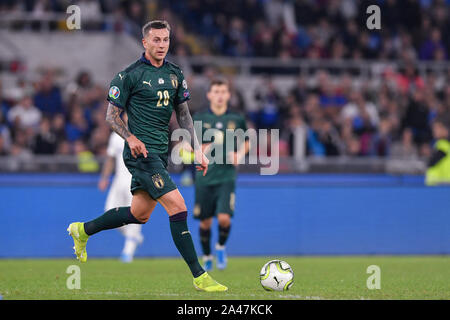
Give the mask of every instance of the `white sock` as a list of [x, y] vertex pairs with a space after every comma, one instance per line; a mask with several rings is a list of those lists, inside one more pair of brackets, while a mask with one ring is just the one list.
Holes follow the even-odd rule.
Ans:
[[135, 251], [137, 246], [137, 241], [132, 238], [127, 237], [125, 241], [125, 244], [122, 252], [126, 255], [134, 256]]
[[204, 262], [208, 261], [212, 261], [213, 260], [213, 256], [211, 255], [209, 255], [205, 256], [204, 254], [203, 259]]

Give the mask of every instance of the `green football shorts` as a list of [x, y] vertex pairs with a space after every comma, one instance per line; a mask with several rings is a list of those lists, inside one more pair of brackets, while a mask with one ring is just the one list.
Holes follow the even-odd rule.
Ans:
[[202, 220], [215, 216], [219, 213], [226, 213], [233, 217], [235, 204], [235, 182], [234, 180], [215, 185], [195, 185], [195, 205], [193, 214], [194, 218]]
[[132, 175], [131, 186], [131, 194], [140, 189], [145, 191], [155, 200], [167, 193], [178, 188], [171, 178], [167, 170], [167, 155], [163, 154], [148, 154], [146, 159], [142, 155], [134, 159], [131, 155], [124, 152], [124, 163]]

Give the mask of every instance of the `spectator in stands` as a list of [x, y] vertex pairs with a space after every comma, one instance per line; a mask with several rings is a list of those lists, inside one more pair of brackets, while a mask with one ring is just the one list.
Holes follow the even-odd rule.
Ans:
[[321, 127], [322, 123], [322, 119], [318, 118], [315, 118], [311, 123], [307, 130], [307, 140], [308, 154], [314, 156], [318, 157], [322, 157], [326, 155], [326, 152], [325, 147], [320, 140], [319, 134]]
[[392, 135], [392, 126], [389, 118], [383, 116], [380, 120], [378, 130], [372, 135], [371, 141], [370, 154], [374, 156], [385, 157], [389, 156], [391, 151], [391, 146], [393, 138]]
[[350, 156], [351, 157], [358, 157], [363, 155], [362, 151], [361, 150], [361, 143], [359, 138], [355, 136], [352, 135], [346, 142], [346, 155]]
[[106, 152], [106, 148], [109, 140], [110, 132], [109, 126], [105, 123], [105, 117], [107, 106], [106, 99], [102, 106], [98, 108], [93, 112], [92, 123], [92, 129], [90, 134], [89, 145], [88, 144], [89, 149], [97, 155], [104, 155]]
[[135, 0], [127, 1], [122, 2], [122, 6], [125, 8], [125, 12], [127, 19], [127, 32], [137, 39], [141, 39], [142, 37], [141, 27], [147, 22], [146, 18], [149, 16], [144, 4], [144, 1]]
[[267, 78], [257, 91], [255, 95], [256, 102], [259, 104], [259, 111], [251, 116], [251, 117], [255, 124], [259, 128], [276, 128], [280, 119], [280, 111], [281, 97], [273, 83], [271, 79]]
[[233, 77], [227, 77], [228, 84], [230, 93], [230, 99], [228, 103], [230, 109], [234, 111], [245, 113], [246, 109], [246, 105], [245, 100], [241, 92], [236, 87]]
[[51, 116], [58, 113], [64, 113], [64, 111], [62, 99], [61, 92], [58, 86], [54, 83], [54, 79], [52, 71], [46, 71], [40, 80], [37, 84], [37, 91], [34, 97], [34, 104], [45, 114]]
[[9, 151], [5, 145], [5, 139], [0, 134], [0, 156], [7, 156], [9, 153]]
[[77, 155], [78, 163], [78, 168], [80, 172], [85, 172], [83, 173], [92, 172], [98, 172], [99, 168], [99, 165], [93, 153], [87, 148], [86, 143], [82, 140], [78, 140], [74, 141], [74, 150], [76, 157]]
[[[76, 81], [68, 85], [66, 89], [67, 101], [67, 109], [68, 113], [71, 113], [72, 109], [78, 106], [82, 106], [84, 116], [88, 122], [89, 126], [92, 128], [94, 120], [94, 115], [97, 109], [99, 109], [105, 101], [104, 97], [105, 93], [103, 88], [95, 84], [89, 71], [82, 71], [77, 75]], [[106, 108], [105, 113], [106, 115]]]
[[[425, 100], [424, 91], [422, 90], [416, 90], [409, 99], [407, 107], [404, 115], [402, 119], [402, 128], [411, 128], [414, 138], [415, 143], [421, 148], [420, 146], [424, 144], [428, 144], [431, 142], [432, 138], [431, 128], [429, 122], [429, 109]], [[426, 147], [422, 147], [425, 148], [424, 152], [426, 151]]]
[[293, 95], [296, 100], [297, 103], [302, 104], [303, 104], [306, 98], [307, 92], [306, 82], [305, 77], [301, 76], [297, 78], [296, 85], [290, 90], [290, 94]]
[[426, 174], [426, 184], [431, 185], [450, 184], [450, 140], [449, 142], [450, 124], [449, 120], [450, 118], [447, 114], [445, 117], [441, 117], [434, 120], [432, 125], [433, 131], [433, 136], [435, 140], [432, 155], [430, 152], [430, 157], [428, 162]]
[[317, 136], [318, 134], [318, 139], [324, 148], [325, 156], [337, 156], [341, 154], [342, 142], [339, 133], [333, 125], [331, 121], [323, 119], [320, 123], [320, 127], [318, 129]]
[[397, 141], [392, 144], [390, 156], [394, 158], [407, 159], [414, 159], [418, 158], [418, 151], [413, 139], [413, 131], [409, 128], [405, 128], [402, 133], [400, 141]]
[[408, 63], [402, 72], [396, 75], [396, 84], [398, 88], [402, 94], [412, 93], [417, 89], [423, 89], [425, 86], [424, 80], [417, 73], [417, 71], [412, 63]]
[[82, 108], [77, 106], [72, 111], [70, 115], [69, 122], [65, 127], [65, 131], [68, 141], [72, 142], [81, 139], [88, 138], [89, 128], [88, 123], [85, 118], [83, 113]]
[[91, 73], [85, 70], [81, 70], [78, 74], [75, 80], [67, 85], [65, 92], [68, 107], [69, 111], [74, 103], [79, 103], [85, 105], [89, 105], [98, 98], [98, 93], [95, 85], [92, 78]]
[[19, 76], [12, 87], [9, 88], [5, 93], [4, 98], [10, 102], [14, 104], [16, 103], [26, 95], [31, 93], [32, 89], [29, 83], [24, 78]]
[[307, 127], [302, 115], [300, 107], [297, 105], [293, 105], [289, 110], [289, 116], [284, 119], [284, 124], [281, 129], [280, 138], [280, 146], [285, 147], [285, 145], [287, 150], [280, 150], [280, 156], [284, 151], [288, 155], [296, 157], [302, 157], [306, 156], [306, 139]]
[[444, 43], [442, 42], [441, 31], [437, 28], [433, 28], [431, 32], [430, 36], [422, 45], [420, 49], [419, 56], [421, 60], [432, 60], [436, 58], [439, 52], [446, 60], [447, 54]]
[[96, 155], [102, 156], [106, 155], [106, 151], [108, 143], [108, 139], [110, 134], [110, 130], [108, 126], [101, 126], [93, 130], [89, 141], [89, 149]]
[[32, 152], [29, 147], [29, 143], [27, 133], [23, 130], [17, 130], [14, 134], [14, 140], [10, 150], [10, 154], [13, 156], [17, 157], [24, 160], [31, 161], [32, 157]]
[[51, 123], [51, 129], [52, 131], [55, 135], [57, 139], [58, 143], [64, 140], [66, 140], [66, 133], [65, 128], [66, 122], [65, 118], [63, 114], [57, 114], [52, 118]]
[[59, 142], [57, 146], [56, 153], [58, 155], [70, 155], [72, 154], [72, 150], [71, 145], [68, 141], [64, 140], [63, 140]]
[[5, 115], [1, 109], [0, 110], [0, 138], [2, 141], [2, 146], [1, 148], [2, 152], [8, 152], [10, 148], [11, 144], [11, 137], [10, 130], [6, 122]]
[[320, 106], [323, 108], [325, 116], [335, 122], [338, 122], [338, 117], [342, 107], [347, 103], [347, 99], [337, 91], [337, 88], [332, 82], [329, 78], [329, 74], [327, 72], [321, 71], [318, 76], [319, 85], [318, 89]]
[[255, 33], [252, 40], [253, 46], [253, 55], [261, 57], [273, 57], [277, 55], [277, 51], [276, 46], [277, 41], [273, 39], [275, 38], [275, 30], [268, 28], [262, 23], [258, 23], [255, 27]]
[[360, 133], [366, 130], [371, 130], [378, 125], [379, 117], [377, 108], [375, 104], [366, 100], [361, 92], [355, 89], [351, 94], [350, 98], [350, 102], [343, 107], [340, 115], [341, 121], [345, 121], [347, 119], [351, 119], [354, 131], [360, 131]]
[[33, 101], [31, 95], [25, 95], [20, 101], [20, 102], [10, 109], [8, 113], [8, 121], [13, 124], [15, 128], [24, 128], [22, 129], [31, 128], [37, 129], [42, 115], [40, 110], [33, 105]]
[[38, 154], [54, 154], [56, 150], [57, 144], [57, 139], [55, 133], [51, 129], [51, 125], [49, 117], [44, 117], [40, 123], [39, 130], [37, 134], [34, 138], [33, 145], [33, 153]]

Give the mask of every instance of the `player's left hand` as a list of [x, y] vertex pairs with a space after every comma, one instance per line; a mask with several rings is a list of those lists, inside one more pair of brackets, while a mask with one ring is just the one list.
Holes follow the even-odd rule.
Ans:
[[200, 152], [195, 152], [195, 156], [196, 170], [201, 171], [203, 171], [203, 176], [205, 176], [207, 172], [209, 161], [202, 151], [198, 151]]
[[101, 178], [98, 184], [98, 186], [99, 190], [104, 191], [106, 190], [109, 184], [109, 180], [106, 178]]

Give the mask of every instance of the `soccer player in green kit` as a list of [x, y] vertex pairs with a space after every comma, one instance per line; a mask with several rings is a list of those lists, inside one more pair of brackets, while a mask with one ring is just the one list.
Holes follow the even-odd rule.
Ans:
[[[191, 146], [195, 151], [195, 160], [198, 169], [205, 175], [208, 167], [208, 160], [202, 151], [196, 137], [188, 106], [189, 92], [182, 72], [179, 67], [165, 60], [169, 48], [170, 38], [170, 27], [167, 21], [157, 21], [148, 22], [142, 29], [143, 37], [142, 41], [145, 51], [140, 59], [116, 75], [111, 82], [107, 99], [109, 102], [106, 119], [111, 128], [125, 140], [123, 156], [124, 162], [132, 176], [131, 184], [132, 200], [131, 207], [120, 207], [111, 209], [96, 219], [84, 223], [76, 222], [69, 224], [68, 231], [74, 241], [75, 253], [80, 262], [86, 262], [87, 258], [86, 246], [88, 238], [101, 231], [115, 228], [132, 223], [142, 224], [146, 223], [157, 203], [161, 204], [168, 213], [172, 238], [178, 250], [189, 267], [194, 278], [193, 282], [195, 289], [209, 292], [226, 291], [227, 287], [216, 282], [200, 265], [187, 224], [187, 209], [183, 198], [167, 171], [169, 123], [173, 109], [175, 111], [179, 125], [191, 134]], [[128, 117], [128, 128], [121, 118], [121, 114], [125, 111]]]
[[[212, 269], [212, 260], [210, 240], [211, 236], [211, 228], [213, 217], [217, 217], [218, 223], [218, 241], [215, 247], [216, 259], [216, 267], [221, 270], [226, 269], [227, 261], [225, 246], [231, 227], [231, 218], [234, 214], [235, 194], [236, 166], [241, 163], [249, 149], [249, 141], [243, 137], [236, 145], [230, 145], [232, 141], [227, 141], [227, 130], [234, 132], [239, 128], [243, 134], [247, 129], [245, 118], [239, 114], [228, 109], [228, 102], [230, 98], [229, 86], [226, 80], [218, 78], [211, 82], [207, 95], [210, 105], [209, 109], [195, 114], [193, 118], [195, 122], [201, 121], [202, 127], [202, 146], [205, 154], [209, 154], [213, 157], [219, 157], [213, 148], [222, 148], [222, 160], [214, 162], [210, 161], [207, 175], [196, 174], [195, 183], [195, 197], [194, 218], [200, 220], [199, 232], [203, 255], [204, 267], [207, 271]], [[205, 141], [209, 138], [203, 133], [207, 130], [214, 130], [214, 140], [211, 142]]]

